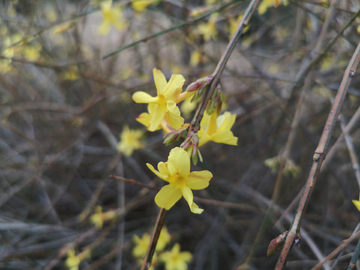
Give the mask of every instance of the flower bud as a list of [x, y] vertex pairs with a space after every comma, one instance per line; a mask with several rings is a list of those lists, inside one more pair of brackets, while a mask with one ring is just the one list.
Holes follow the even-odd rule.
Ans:
[[207, 114], [211, 115], [216, 109], [219, 113], [221, 110], [221, 109], [223, 98], [221, 87], [222, 86], [218, 83], [210, 99], [206, 109]]
[[280, 250], [284, 244], [288, 233], [288, 231], [285, 231], [285, 232], [281, 234], [272, 240], [271, 241], [268, 247], [267, 252], [267, 256], [270, 256], [274, 254], [275, 252]]
[[179, 129], [173, 130], [175, 129], [170, 128], [172, 131], [164, 135], [164, 144], [167, 146], [180, 140], [184, 140], [186, 138], [187, 134], [187, 128], [189, 127], [185, 126], [187, 127]]

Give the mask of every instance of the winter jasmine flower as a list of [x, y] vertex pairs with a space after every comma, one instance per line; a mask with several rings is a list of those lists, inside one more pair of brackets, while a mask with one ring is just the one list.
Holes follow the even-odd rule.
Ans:
[[206, 188], [209, 184], [209, 182], [212, 177], [212, 173], [206, 170], [202, 171], [190, 172], [190, 158], [187, 152], [183, 148], [177, 147], [171, 150], [167, 162], [160, 162], [158, 165], [158, 172], [152, 165], [147, 163], [148, 168], [162, 179], [170, 183], [168, 185], [164, 186], [158, 193], [155, 198], [155, 201], [158, 206], [169, 210], [183, 195], [192, 212], [198, 214], [200, 214], [204, 211], [198, 207], [193, 201], [193, 195], [192, 190], [198, 190]]

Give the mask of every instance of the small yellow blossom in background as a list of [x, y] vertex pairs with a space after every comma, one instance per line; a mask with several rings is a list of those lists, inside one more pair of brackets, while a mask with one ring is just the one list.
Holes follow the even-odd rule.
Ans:
[[67, 254], [67, 258], [65, 262], [65, 264], [69, 270], [78, 270], [79, 268], [80, 263], [85, 259], [90, 256], [90, 250], [88, 249], [86, 249], [82, 252], [77, 255], [75, 255], [75, 251], [74, 249], [70, 249]]
[[123, 129], [122, 133], [120, 135], [120, 141], [118, 145], [118, 150], [126, 156], [131, 156], [134, 150], [136, 150], [141, 149], [145, 147], [145, 143], [142, 140], [143, 134], [144, 136], [144, 131], [140, 130], [133, 130], [128, 128], [130, 127], [126, 126]]
[[199, 50], [194, 50], [192, 54], [191, 53], [190, 61], [190, 65], [194, 67], [200, 63], [201, 61], [202, 56], [202, 52]]
[[103, 21], [100, 26], [98, 30], [99, 34], [103, 35], [107, 35], [110, 31], [111, 25], [112, 25], [117, 29], [121, 31], [125, 28], [127, 24], [123, 21], [123, 19], [122, 10], [120, 6], [112, 7], [112, 0], [106, 0], [108, 1], [101, 2], [100, 5], [101, 12], [103, 19]]
[[[270, 7], [274, 6], [275, 8], [279, 6], [281, 4], [282, 0], [263, 0], [260, 4], [258, 9], [258, 13], [261, 15], [265, 13], [269, 7]], [[283, 5], [287, 5], [288, 4], [288, 0], [284, 0], [286, 1], [283, 1]]]
[[210, 15], [210, 17], [208, 23], [200, 23], [198, 26], [198, 31], [203, 37], [205, 41], [209, 41], [212, 37], [214, 41], [215, 40], [217, 39], [217, 32], [216, 25], [215, 25], [218, 15], [218, 13], [214, 13]]
[[200, 147], [209, 141], [213, 141], [217, 143], [222, 143], [232, 145], [237, 145], [238, 138], [234, 136], [230, 129], [234, 125], [236, 118], [235, 114], [231, 115], [230, 112], [226, 112], [219, 116], [215, 112], [209, 115], [205, 112], [205, 113], [200, 123], [200, 129], [198, 133], [199, 141], [199, 147]]
[[61, 77], [64, 80], [70, 81], [74, 81], [78, 79], [79, 79], [79, 73], [77, 67], [72, 67], [62, 72]]
[[359, 195], [359, 200], [352, 200], [352, 201], [358, 210], [359, 212], [360, 210], [360, 193]]
[[180, 246], [177, 242], [177, 244], [175, 244], [171, 251], [165, 252], [164, 253], [160, 255], [160, 259], [165, 263], [165, 269], [168, 270], [187, 270], [188, 268], [187, 263], [191, 261], [192, 259], [192, 254], [189, 252], [180, 252]]
[[55, 22], [57, 20], [57, 16], [56, 12], [52, 9], [47, 9], [49, 10], [46, 10], [45, 14], [44, 14], [46, 18], [49, 22]]
[[[239, 23], [241, 20], [243, 16], [243, 14], [240, 14], [237, 19], [231, 18], [230, 17], [228, 21], [230, 25], [229, 33], [230, 31], [229, 38], [230, 39], [231, 39], [235, 32]], [[243, 34], [247, 32], [250, 26], [249, 24], [248, 26], [246, 26], [242, 33]]]
[[136, 11], [141, 12], [145, 10], [147, 6], [151, 5], [152, 4], [156, 5], [157, 4], [162, 1], [160, 0], [133, 0], [131, 3], [131, 5]]
[[0, 59], [0, 74], [4, 74], [8, 72], [12, 69], [11, 62], [12, 62], [11, 59]]
[[97, 229], [101, 229], [103, 225], [103, 222], [113, 219], [116, 215], [116, 211], [112, 210], [104, 213], [102, 211], [102, 207], [98, 205], [95, 209], [95, 214], [93, 214], [90, 218], [91, 223], [94, 224]]
[[70, 22], [66, 22], [59, 25], [55, 27], [54, 26], [53, 33], [56, 34], [60, 34], [72, 29], [73, 29], [76, 23], [77, 22], [71, 21]]
[[192, 190], [200, 190], [206, 188], [209, 184], [209, 182], [213, 175], [208, 170], [200, 171], [190, 172], [190, 158], [188, 153], [183, 149], [179, 147], [171, 149], [167, 162], [162, 162], [158, 163], [158, 171], [154, 169], [154, 168], [151, 164], [147, 163], [148, 168], [160, 178], [170, 183], [164, 187], [156, 194], [155, 201], [158, 206], [169, 210], [183, 195], [192, 212], [198, 214], [200, 214], [204, 211], [198, 207], [193, 201], [193, 195]]
[[[137, 258], [143, 258], [146, 254], [150, 241], [151, 237], [149, 233], [144, 233], [141, 238], [136, 235], [133, 236], [133, 241], [135, 245], [135, 246], [132, 252], [133, 256]], [[161, 231], [156, 247], [156, 251], [159, 252], [163, 251], [166, 246], [170, 241], [171, 240], [171, 236], [168, 231], [166, 227], [164, 226]]]
[[186, 118], [190, 118], [192, 112], [197, 106], [196, 102], [193, 102], [192, 104], [191, 99], [193, 98], [189, 98], [185, 99], [183, 103], [182, 103], [180, 107], [181, 111], [184, 115]]
[[177, 74], [173, 74], [168, 83], [163, 73], [159, 69], [154, 69], [153, 72], [154, 79], [157, 91], [157, 97], [152, 97], [147, 92], [139, 91], [133, 94], [133, 100], [137, 103], [147, 103], [153, 106], [148, 106], [149, 115], [145, 115], [148, 117], [146, 121], [149, 120], [148, 130], [153, 131], [157, 130], [165, 118], [169, 126], [175, 129], [179, 128], [184, 124], [184, 119], [180, 115], [180, 111], [176, 104], [180, 95], [182, 91], [182, 87], [185, 81], [184, 76]]

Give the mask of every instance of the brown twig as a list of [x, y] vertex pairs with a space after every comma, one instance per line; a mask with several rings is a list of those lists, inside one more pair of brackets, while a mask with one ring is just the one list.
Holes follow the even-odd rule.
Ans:
[[360, 43], [359, 43], [351, 59], [345, 72], [337, 94], [327, 120], [321, 137], [318, 146], [315, 151], [313, 158], [313, 164], [309, 174], [309, 176], [302, 194], [297, 211], [283, 248], [275, 268], [276, 270], [284, 269], [287, 257], [294, 243], [295, 238], [300, 230], [301, 222], [314, 187], [323, 161], [325, 157], [326, 153], [333, 130], [347, 92], [349, 85], [359, 63], [360, 59]]
[[323, 264], [330, 260], [331, 259], [335, 256], [342, 250], [350, 244], [351, 242], [352, 241], [357, 238], [360, 237], [360, 231], [358, 231], [358, 232], [346, 240], [345, 239], [341, 245], [340, 245], [332, 252], [321, 262], [319, 263], [314, 267], [310, 270], [317, 270], [321, 268]]

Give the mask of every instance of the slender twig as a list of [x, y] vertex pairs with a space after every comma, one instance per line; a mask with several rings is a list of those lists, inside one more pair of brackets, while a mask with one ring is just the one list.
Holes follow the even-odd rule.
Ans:
[[249, 5], [237, 27], [237, 28], [226, 48], [224, 53], [219, 61], [217, 66], [215, 70], [212, 74], [213, 78], [211, 83], [206, 92], [203, 100], [201, 104], [199, 105], [189, 128], [189, 132], [193, 130], [197, 131], [199, 128], [200, 122], [209, 101], [215, 89], [228, 60], [234, 49], [243, 31], [248, 24], [250, 19], [255, 11], [261, 0], [252, 0]]
[[[246, 211], [255, 211], [253, 212], [259, 211], [259, 209], [255, 207], [245, 204], [226, 202], [215, 200], [206, 199], [197, 197], [194, 196], [194, 201], [198, 201], [202, 203], [210, 205], [214, 205], [223, 207], [228, 208], [238, 209]], [[142, 187], [149, 189], [149, 190], [158, 191], [160, 190], [160, 188], [140, 182], [137, 181], [133, 179], [130, 179], [113, 175], [110, 175], [109, 177], [116, 180], [123, 181], [123, 182]]]
[[346, 247], [355, 239], [359, 237], [360, 237], [360, 231], [358, 231], [358, 232], [349, 238], [343, 241], [344, 242], [340, 245], [332, 252], [321, 262], [319, 263], [314, 267], [310, 270], [317, 270], [321, 269], [322, 265], [331, 259], [342, 250]]
[[215, 12], [221, 11], [223, 9], [229, 6], [239, 2], [240, 1], [232, 1], [234, 2], [227, 3], [215, 9], [214, 9], [207, 13], [195, 19], [182, 23], [176, 25], [165, 30], [158, 32], [154, 34], [138, 40], [132, 43], [118, 49], [102, 57], [102, 59], [106, 59], [111, 56], [134, 46], [140, 43], [144, 42], [144, 43], [152, 39], [165, 34], [171, 32], [175, 30], [195, 23], [202, 20], [203, 19]]
[[[290, 131], [288, 137], [284, 150], [278, 155], [281, 159], [281, 163], [279, 167], [274, 189], [272, 194], [271, 203], [268, 208], [261, 226], [253, 243], [250, 251], [246, 261], [247, 265], [251, 264], [252, 260], [255, 255], [257, 247], [260, 243], [268, 227], [271, 223], [270, 219], [273, 212], [273, 205], [277, 203], [281, 193], [281, 188], [283, 180], [283, 171], [290, 157], [290, 153], [292, 148], [295, 141], [297, 131], [299, 123], [301, 118], [301, 114], [304, 100], [311, 83], [312, 79], [313, 72], [311, 70], [307, 75], [297, 104], [295, 113], [290, 127]], [[323, 46], [325, 35], [327, 32], [334, 8], [333, 7], [336, 1], [337, 0], [332, 0], [331, 5], [326, 15], [325, 21], [321, 30], [320, 35], [313, 50], [310, 54], [310, 57], [315, 54], [318, 54]]]
[[354, 269], [355, 265], [359, 258], [360, 254], [360, 238], [358, 242], [358, 243], [355, 249], [355, 251], [351, 259], [347, 270], [351, 270]]
[[149, 247], [141, 268], [141, 270], [145, 270], [149, 268], [151, 265], [152, 258], [154, 254], [159, 236], [160, 236], [161, 230], [164, 224], [167, 212], [167, 210], [163, 208], [160, 208], [160, 209], [155, 226], [151, 239]]
[[299, 233], [302, 219], [309, 201], [319, 173], [323, 160], [324, 160], [329, 143], [335, 124], [339, 114], [349, 86], [352, 78], [354, 75], [360, 60], [360, 43], [359, 43], [351, 59], [345, 72], [337, 94], [327, 120], [321, 137], [318, 146], [315, 151], [312, 168], [311, 168], [308, 179], [305, 185], [293, 223], [290, 229], [285, 243], [279, 258], [275, 269], [284, 269], [287, 257], [294, 242], [297, 233]]

